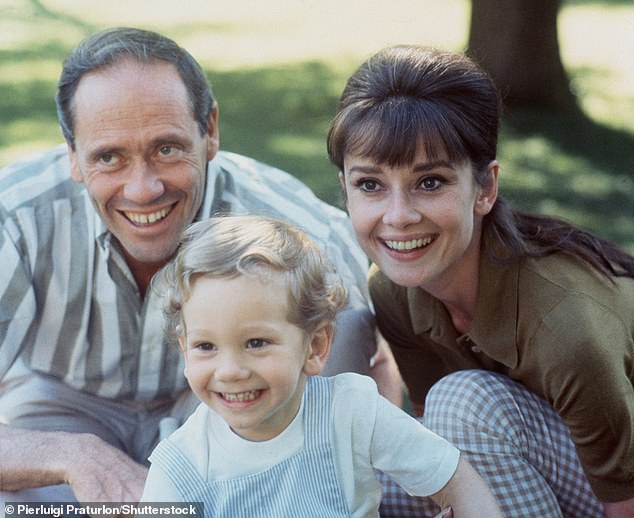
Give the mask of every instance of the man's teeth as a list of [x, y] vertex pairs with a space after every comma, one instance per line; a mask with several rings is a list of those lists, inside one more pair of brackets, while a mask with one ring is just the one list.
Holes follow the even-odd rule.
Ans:
[[242, 402], [255, 400], [259, 394], [260, 390], [252, 390], [244, 392], [236, 393], [222, 393], [222, 397], [226, 400], [230, 402]]
[[170, 210], [169, 208], [165, 208], [158, 211], [147, 214], [142, 213], [128, 212], [124, 213], [129, 220], [138, 225], [145, 225], [152, 224], [165, 218], [168, 214]]
[[385, 243], [390, 249], [402, 251], [403, 250], [412, 250], [418, 248], [424, 247], [428, 245], [432, 242], [433, 238], [428, 236], [427, 238], [414, 240], [402, 241], [386, 240]]

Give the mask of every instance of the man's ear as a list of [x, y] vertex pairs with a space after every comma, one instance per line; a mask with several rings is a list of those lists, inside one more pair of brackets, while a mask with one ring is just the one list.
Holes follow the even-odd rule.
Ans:
[[320, 374], [323, 369], [329, 354], [332, 341], [334, 334], [334, 324], [330, 322], [322, 322], [313, 333], [310, 340], [308, 354], [304, 366], [303, 372], [308, 376]]
[[70, 163], [70, 170], [72, 179], [77, 183], [83, 183], [83, 177], [78, 162], [78, 158], [76, 149], [67, 141], [66, 143], [67, 147], [67, 151]]
[[219, 111], [217, 103], [210, 113], [208, 118], [207, 143], [207, 161], [212, 160], [218, 151], [219, 149], [219, 128], [218, 123]]
[[497, 160], [492, 160], [487, 167], [487, 174], [488, 176], [486, 185], [480, 188], [475, 208], [477, 214], [483, 216], [489, 213], [492, 209], [498, 195], [498, 180], [500, 168]]

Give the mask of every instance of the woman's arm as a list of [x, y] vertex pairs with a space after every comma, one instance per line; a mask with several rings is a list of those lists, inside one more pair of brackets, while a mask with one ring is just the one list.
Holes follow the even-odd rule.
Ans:
[[403, 395], [405, 387], [395, 360], [388, 343], [378, 331], [376, 331], [377, 352], [372, 359], [371, 367], [369, 375], [373, 378], [378, 387], [379, 393], [395, 405], [401, 408], [403, 404]]
[[431, 497], [441, 508], [452, 507], [454, 518], [487, 518], [498, 517], [503, 517], [494, 497], [485, 481], [481, 477], [462, 455], [453, 476], [445, 486]]
[[634, 498], [623, 501], [611, 503], [603, 503], [605, 509], [607, 518], [630, 518], [634, 516]]

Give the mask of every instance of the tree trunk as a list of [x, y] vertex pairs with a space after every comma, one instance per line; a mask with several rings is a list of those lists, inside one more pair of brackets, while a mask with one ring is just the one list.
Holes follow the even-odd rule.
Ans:
[[569, 86], [569, 81], [561, 61], [558, 42], [557, 21], [561, 0], [472, 0], [472, 10], [468, 49], [467, 53], [489, 72], [500, 89], [504, 103], [508, 107], [534, 107], [568, 109], [577, 105]]

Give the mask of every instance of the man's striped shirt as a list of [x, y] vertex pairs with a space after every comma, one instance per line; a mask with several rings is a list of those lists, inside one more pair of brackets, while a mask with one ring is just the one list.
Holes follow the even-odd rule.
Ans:
[[[115, 241], [97, 214], [84, 187], [72, 181], [65, 145], [60, 146], [0, 170], [0, 368], [0, 380], [18, 359], [30, 369], [57, 377], [76, 389], [104, 397], [143, 400], [174, 397], [186, 387], [179, 347], [165, 337], [159, 301], [152, 291], [143, 299]], [[355, 241], [346, 214], [320, 201], [305, 185], [286, 173], [243, 156], [221, 151], [208, 165], [205, 197], [197, 219], [221, 213], [257, 213], [279, 217], [297, 224], [321, 244], [347, 285], [351, 298], [348, 309], [342, 313], [344, 331], [333, 346], [335, 358], [339, 347], [355, 352], [363, 366], [374, 352], [365, 278], [368, 263]], [[341, 364], [333, 370], [349, 370], [349, 365]]]

